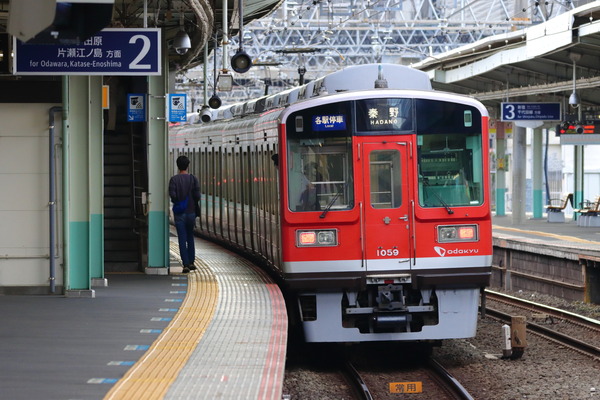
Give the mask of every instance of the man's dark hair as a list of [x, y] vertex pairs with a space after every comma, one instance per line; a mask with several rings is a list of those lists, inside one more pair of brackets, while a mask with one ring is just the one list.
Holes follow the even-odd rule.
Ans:
[[179, 156], [176, 161], [177, 166], [180, 171], [182, 171], [187, 170], [190, 163], [190, 160], [185, 156]]

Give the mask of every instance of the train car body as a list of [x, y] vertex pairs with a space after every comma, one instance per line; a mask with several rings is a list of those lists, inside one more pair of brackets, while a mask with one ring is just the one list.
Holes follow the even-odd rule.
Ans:
[[367, 65], [347, 69], [287, 92], [221, 110], [222, 119], [206, 124], [173, 129], [169, 137], [172, 160], [184, 153], [192, 159], [191, 171], [200, 178], [202, 197], [198, 231], [201, 235], [227, 243], [256, 258], [278, 273], [295, 295], [307, 342], [416, 341], [471, 337], [475, 334], [480, 290], [489, 283], [492, 254], [488, 161], [487, 113], [482, 104], [471, 98], [432, 91], [426, 74], [398, 65]]

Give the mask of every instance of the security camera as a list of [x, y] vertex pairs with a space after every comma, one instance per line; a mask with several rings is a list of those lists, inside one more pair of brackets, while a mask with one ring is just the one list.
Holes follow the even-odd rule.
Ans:
[[191, 41], [189, 36], [184, 30], [180, 30], [176, 35], [173, 40], [173, 44], [172, 46], [179, 55], [183, 55], [187, 53], [187, 52], [191, 47]]
[[212, 119], [212, 113], [209, 106], [205, 105], [205, 107], [204, 105], [200, 111], [199, 109], [200, 118], [202, 122], [207, 123], [211, 121]]
[[573, 108], [577, 108], [580, 104], [580, 100], [576, 92], [574, 90], [573, 92], [569, 98], [569, 103]]

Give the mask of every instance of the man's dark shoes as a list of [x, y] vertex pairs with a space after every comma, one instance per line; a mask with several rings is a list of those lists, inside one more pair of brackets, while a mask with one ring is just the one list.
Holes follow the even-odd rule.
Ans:
[[183, 268], [182, 272], [184, 273], [188, 273], [190, 272], [190, 268], [186, 267], [183, 267]]
[[187, 267], [190, 271], [195, 270], [198, 268], [193, 264], [188, 265]]

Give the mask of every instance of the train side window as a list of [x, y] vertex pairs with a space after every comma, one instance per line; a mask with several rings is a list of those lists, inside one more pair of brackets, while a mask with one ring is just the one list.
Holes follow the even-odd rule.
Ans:
[[402, 191], [400, 153], [396, 150], [377, 150], [370, 153], [369, 165], [370, 167], [370, 202], [372, 207], [377, 209], [390, 208], [398, 208], [402, 203]]

